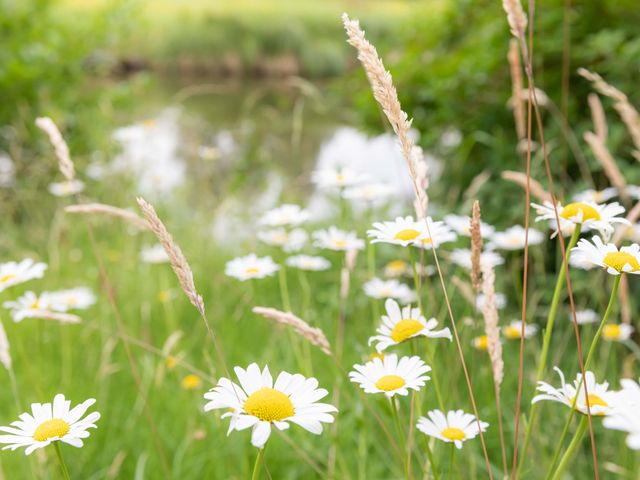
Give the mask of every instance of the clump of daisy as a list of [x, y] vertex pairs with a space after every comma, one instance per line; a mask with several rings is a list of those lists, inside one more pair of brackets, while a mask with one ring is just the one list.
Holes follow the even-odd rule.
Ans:
[[318, 382], [314, 377], [306, 378], [300, 374], [292, 374], [282, 371], [274, 382], [267, 366], [261, 371], [257, 364], [253, 363], [248, 366], [246, 370], [239, 367], [234, 367], [240, 386], [227, 378], [221, 378], [216, 386], [203, 396], [209, 401], [204, 408], [205, 412], [217, 409], [225, 409], [222, 418], [231, 418], [227, 435], [234, 430], [241, 431], [252, 427], [251, 444], [258, 448], [263, 448], [271, 433], [272, 427], [282, 430], [288, 429], [291, 422], [314, 434], [321, 434], [323, 430], [322, 423], [333, 423], [334, 417], [330, 414], [338, 411], [333, 405], [317, 402], [328, 394], [327, 390], [318, 387]]
[[422, 417], [418, 418], [417, 428], [426, 435], [433, 437], [445, 442], [449, 443], [453, 442], [458, 449], [461, 449], [465, 441], [475, 438], [481, 431], [484, 432], [488, 428], [489, 424], [482, 421], [478, 421], [474, 415], [466, 413], [462, 410], [448, 411], [446, 414], [441, 411], [436, 409], [427, 413], [428, 418]]
[[629, 339], [634, 330], [634, 327], [628, 324], [624, 323], [616, 324], [613, 323], [605, 325], [602, 331], [602, 336], [604, 340], [613, 341], [624, 341]]
[[302, 270], [311, 271], [320, 271], [329, 269], [331, 265], [330, 261], [323, 257], [319, 256], [299, 255], [294, 256], [286, 258], [286, 265], [295, 268]]
[[628, 447], [634, 450], [640, 450], [640, 416], [638, 412], [640, 408], [640, 384], [632, 379], [621, 379], [622, 390], [612, 393], [610, 400], [610, 409], [607, 416], [603, 420], [603, 427], [626, 432], [629, 434], [626, 439], [626, 443]]
[[284, 204], [276, 208], [266, 212], [259, 221], [259, 224], [268, 227], [296, 227], [309, 220], [310, 216], [310, 212], [294, 204]]
[[372, 336], [369, 340], [369, 345], [377, 341], [376, 350], [379, 352], [385, 351], [388, 347], [399, 344], [415, 337], [421, 336], [433, 338], [447, 338], [451, 341], [453, 337], [448, 327], [440, 330], [434, 330], [438, 323], [436, 319], [432, 317], [428, 322], [421, 313], [419, 308], [414, 308], [407, 306], [401, 309], [397, 302], [391, 299], [387, 299], [385, 306], [387, 314], [382, 316], [382, 324], [377, 330], [378, 335]]
[[[468, 237], [471, 235], [470, 228], [471, 217], [462, 215], [448, 214], [443, 217], [444, 222], [459, 235]], [[483, 222], [480, 222], [480, 230], [482, 238], [489, 238], [495, 232], [495, 228], [492, 226]]]
[[346, 167], [337, 167], [335, 168], [330, 168], [320, 169], [313, 172], [311, 178], [313, 182], [321, 189], [329, 189], [327, 190], [341, 189], [361, 184], [367, 180], [367, 176], [353, 169]]
[[332, 226], [327, 229], [313, 232], [314, 244], [316, 247], [337, 251], [341, 251], [362, 250], [364, 247], [364, 241], [358, 238], [356, 232], [349, 232], [341, 230], [334, 226]]
[[5, 444], [3, 450], [7, 449], [14, 450], [25, 446], [25, 454], [30, 455], [34, 450], [45, 447], [52, 443], [59, 441], [78, 448], [83, 446], [83, 439], [89, 437], [89, 428], [96, 428], [95, 422], [100, 419], [100, 413], [93, 412], [81, 419], [91, 405], [95, 404], [95, 399], [89, 399], [71, 409], [71, 402], [65, 399], [64, 394], [57, 394], [54, 398], [53, 403], [31, 403], [31, 413], [24, 413], [19, 416], [20, 420], [14, 421], [9, 427], [5, 426], [0, 427], [0, 431], [8, 433], [8, 435], [0, 435], [0, 443]]
[[[515, 225], [502, 232], [497, 232], [492, 235], [491, 240], [488, 246], [490, 249], [511, 250], [520, 250], [524, 249], [525, 243], [525, 237], [526, 231], [521, 225]], [[534, 245], [542, 243], [544, 239], [544, 235], [539, 231], [529, 227], [528, 232], [528, 245]]]
[[52, 310], [57, 311], [64, 312], [69, 310], [86, 309], [96, 303], [96, 296], [90, 288], [86, 287], [77, 287], [70, 289], [57, 291], [49, 293], [48, 297]]
[[401, 283], [396, 279], [383, 280], [378, 278], [373, 278], [364, 284], [363, 288], [366, 295], [372, 298], [379, 299], [383, 299], [392, 298], [398, 300], [400, 303], [405, 304], [412, 302], [417, 298], [416, 292], [411, 289], [405, 284]]
[[32, 318], [43, 312], [51, 310], [51, 303], [48, 292], [44, 292], [39, 295], [36, 294], [32, 291], [27, 291], [15, 300], [3, 302], [3, 307], [10, 310], [10, 314], [14, 322], [19, 322], [27, 318]]
[[150, 246], [146, 246], [141, 250], [140, 254], [140, 258], [143, 262], [148, 263], [156, 264], [163, 263], [168, 263], [170, 260], [164, 248], [159, 242], [155, 244]]
[[[584, 229], [594, 229], [599, 231], [601, 235], [608, 237], [614, 230], [613, 224], [617, 223], [630, 225], [625, 218], [619, 217], [626, 209], [616, 202], [610, 204], [600, 205], [593, 202], [586, 201], [582, 202], [569, 203], [563, 207], [559, 202], [556, 206], [559, 218], [577, 225], [578, 224], [582, 225]], [[538, 215], [535, 221], [551, 221], [555, 222], [556, 217], [554, 208], [552, 203], [545, 201], [543, 205], [532, 203]], [[556, 229], [554, 235], [558, 234]]]
[[624, 273], [640, 274], [640, 246], [635, 243], [629, 246], [624, 246], [619, 249], [612, 243], [604, 244], [601, 238], [597, 236], [593, 236], [591, 242], [585, 239], [581, 239], [572, 251], [572, 257], [576, 257], [576, 261], [589, 263], [606, 269], [609, 274], [614, 275], [620, 275]]
[[[511, 321], [509, 325], [504, 327], [503, 332], [504, 336], [508, 339], [520, 339], [522, 334], [522, 320], [517, 320], [515, 321]], [[534, 336], [538, 330], [538, 326], [534, 324], [525, 324], [524, 329], [524, 338], [526, 339], [530, 338]]]
[[42, 278], [47, 267], [45, 263], [40, 262], [36, 263], [32, 259], [28, 258], [18, 262], [13, 261], [0, 264], [0, 292], [12, 286], [31, 280], [31, 279]]
[[271, 276], [281, 267], [275, 264], [270, 256], [264, 257], [258, 257], [253, 253], [246, 256], [236, 258], [228, 262], [225, 267], [225, 274], [242, 281], [253, 279], [259, 279]]
[[[471, 270], [472, 265], [471, 256], [471, 249], [454, 249], [449, 256], [450, 261], [459, 266], [468, 270]], [[488, 266], [495, 267], [504, 264], [504, 258], [496, 252], [492, 251], [485, 251], [480, 253], [480, 266]]]
[[[584, 309], [576, 311], [576, 322], [580, 325], [592, 324], [597, 323], [600, 319], [599, 315], [593, 310], [589, 309]], [[573, 322], [573, 317], [569, 314], [569, 320]]]
[[64, 197], [74, 195], [79, 193], [83, 191], [85, 186], [84, 182], [76, 179], [59, 182], [54, 182], [48, 185], [48, 189], [51, 194], [58, 197]]
[[587, 415], [587, 401], [585, 401], [584, 382], [588, 392], [588, 407], [592, 415], [606, 415], [610, 410], [610, 404], [612, 396], [612, 392], [608, 389], [609, 385], [608, 382], [597, 383], [594, 373], [590, 371], [585, 371], [585, 382], [582, 381], [582, 374], [578, 373], [573, 384], [566, 384], [564, 375], [558, 367], [553, 367], [560, 377], [561, 385], [558, 389], [543, 381], [538, 381], [537, 391], [541, 392], [532, 399], [532, 403], [547, 400], [562, 403], [569, 407], [574, 409], [583, 414]]
[[354, 370], [349, 373], [349, 377], [352, 382], [358, 384], [367, 393], [384, 393], [388, 398], [397, 395], [407, 396], [410, 388], [418, 392], [431, 377], [424, 375], [432, 369], [417, 356], [398, 358], [397, 354], [388, 354], [382, 358], [374, 358], [363, 365], [357, 364], [353, 366]]
[[304, 229], [296, 228], [288, 231], [284, 228], [275, 228], [275, 229], [259, 231], [257, 234], [258, 239], [268, 245], [280, 247], [286, 252], [295, 252], [300, 250], [306, 243], [308, 239], [308, 234]]
[[397, 217], [394, 221], [376, 222], [373, 225], [373, 229], [367, 230], [367, 235], [372, 238], [371, 243], [386, 243], [398, 245], [405, 247], [411, 245], [427, 237], [426, 224], [422, 221], [415, 221], [411, 215], [404, 217]]

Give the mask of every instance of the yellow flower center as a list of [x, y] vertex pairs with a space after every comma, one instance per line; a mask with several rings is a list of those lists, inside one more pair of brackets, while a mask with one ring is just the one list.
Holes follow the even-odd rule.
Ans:
[[375, 359], [376, 358], [380, 358], [378, 359], [383, 360], [385, 356], [384, 353], [373, 353], [369, 355], [368, 360], [371, 361]]
[[487, 350], [488, 346], [488, 339], [486, 335], [481, 335], [483, 336], [476, 337], [474, 340], [474, 345], [477, 349], [482, 350]]
[[189, 390], [198, 388], [202, 383], [202, 380], [197, 375], [193, 374], [188, 374], [190, 375], [185, 376], [182, 381], [182, 387]]
[[578, 202], [576, 203], [570, 203], [564, 207], [560, 216], [565, 219], [569, 219], [577, 215], [582, 211], [582, 221], [593, 220], [600, 220], [600, 215], [597, 210], [593, 207], [584, 203]]
[[621, 252], [611, 252], [606, 254], [603, 260], [603, 263], [619, 272], [622, 272], [623, 267], [627, 264], [631, 265], [632, 271], [640, 270], [640, 265], [635, 257], [629, 253], [620, 251]]
[[164, 304], [168, 302], [171, 298], [171, 294], [172, 294], [171, 290], [163, 290], [159, 292], [158, 291], [157, 297], [159, 302]]
[[336, 248], [342, 248], [346, 246], [346, 241], [341, 239], [337, 239], [333, 240], [333, 243]]
[[246, 274], [254, 274], [259, 273], [259, 269], [255, 267], [248, 267], [250, 268], [246, 268], [245, 271]]
[[513, 339], [515, 339], [520, 338], [521, 334], [521, 329], [512, 326], [508, 326], [505, 330], [505, 334], [508, 338]]
[[428, 237], [420, 240], [423, 245], [433, 244], [432, 243], [432, 239], [429, 237]]
[[16, 277], [16, 275], [14, 274], [7, 274], [0, 276], [0, 283], [6, 283], [10, 281]]
[[448, 427], [441, 431], [441, 435], [447, 439], [452, 441], [459, 440], [465, 440], [466, 436], [463, 430], [455, 427]]
[[386, 391], [390, 391], [398, 389], [405, 385], [405, 380], [401, 377], [397, 375], [385, 375], [380, 378], [376, 383], [376, 387], [380, 390]]
[[[587, 401], [589, 408], [593, 408], [594, 406], [598, 406], [607, 407], [609, 406], [602, 398], [597, 395], [593, 394], [589, 394], [587, 398], [588, 398], [588, 401]], [[571, 404], [573, 405], [576, 401], [576, 397], [571, 398]], [[591, 414], [598, 415], [604, 415], [604, 411], [597, 414], [593, 413]], [[577, 410], [577, 405], [576, 408]]]
[[620, 325], [616, 324], [609, 324], [604, 326], [603, 334], [604, 338], [613, 340], [618, 339], [621, 337], [621, 329]]
[[425, 327], [418, 321], [410, 318], [401, 320], [395, 325], [391, 332], [391, 337], [395, 342], [399, 343], [406, 340], [417, 333]]
[[406, 262], [402, 260], [396, 260], [392, 261], [387, 264], [387, 268], [391, 271], [396, 272], [404, 272], [407, 266]]
[[45, 441], [51, 438], [58, 438], [62, 437], [69, 432], [69, 424], [64, 420], [57, 418], [53, 418], [53, 419], [45, 421], [37, 427], [33, 435], [34, 440], [41, 442]]
[[415, 240], [420, 234], [420, 232], [414, 229], [405, 229], [396, 233], [395, 237], [394, 235], [394, 240], [408, 241]]
[[336, 174], [336, 175], [335, 179], [337, 183], [343, 183], [345, 179], [344, 175], [342, 174]]
[[39, 309], [40, 307], [40, 302], [39, 298], [36, 298], [30, 306], [30, 309]]
[[283, 393], [272, 388], [265, 387], [256, 391], [248, 397], [244, 404], [244, 409], [247, 413], [256, 417], [263, 421], [279, 421], [294, 415], [294, 407], [289, 397]]

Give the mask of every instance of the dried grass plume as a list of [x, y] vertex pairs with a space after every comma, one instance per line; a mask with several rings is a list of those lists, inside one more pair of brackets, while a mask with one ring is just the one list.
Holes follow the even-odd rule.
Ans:
[[47, 117], [38, 117], [35, 122], [36, 126], [45, 132], [48, 136], [50, 141], [54, 148], [55, 153], [58, 160], [59, 168], [61, 172], [68, 181], [74, 180], [75, 174], [74, 164], [70, 158], [69, 149], [63, 137], [58, 128], [51, 118]]
[[65, 213], [96, 214], [101, 214], [109, 216], [121, 218], [141, 229], [149, 229], [149, 224], [145, 220], [133, 212], [106, 204], [94, 203], [87, 204], [83, 204], [71, 205], [64, 208]]
[[483, 244], [481, 233], [480, 220], [480, 208], [479, 203], [476, 199], [473, 204], [472, 210], [472, 214], [470, 222], [471, 250], [471, 278], [473, 287], [476, 292], [479, 292], [481, 288], [481, 255]]
[[[547, 201], [551, 202], [551, 196], [540, 183], [530, 177], [529, 181], [530, 193], [536, 198], [541, 201]], [[511, 171], [503, 171], [500, 176], [506, 180], [516, 183], [524, 189], [527, 189], [527, 175], [521, 172]]]
[[524, 11], [520, 0], [503, 0], [502, 4], [507, 16], [507, 20], [512, 34], [519, 40], [524, 41], [527, 24], [527, 16]]

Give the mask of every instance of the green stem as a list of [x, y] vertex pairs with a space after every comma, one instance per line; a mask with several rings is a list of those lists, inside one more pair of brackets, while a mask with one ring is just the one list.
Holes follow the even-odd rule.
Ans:
[[[550, 347], [552, 333], [558, 306], [563, 289], [566, 273], [565, 263], [563, 262], [559, 271], [549, 312], [546, 325], [541, 354], [536, 377], [536, 385], [543, 378]], [[524, 466], [527, 451], [536, 417], [538, 407], [539, 403], [534, 403], [531, 407], [529, 419], [522, 448], [517, 475], [519, 477]], [[577, 242], [581, 231], [581, 224], [577, 224], [565, 250], [566, 265], [568, 265], [572, 249]]]
[[451, 443], [450, 450], [450, 462], [448, 474], [449, 474], [449, 478], [453, 479], [454, 478], [453, 473], [454, 467], [455, 449], [456, 451], [455, 443]]
[[400, 423], [398, 409], [394, 398], [392, 397], [388, 400], [390, 400], [393, 418], [395, 423], [399, 438], [401, 454], [401, 461], [405, 474], [405, 478], [409, 479], [408, 472], [408, 464], [406, 464], [402, 455], [402, 452], [406, 450], [406, 443], [404, 438], [403, 433], [402, 427]]
[[425, 436], [425, 448], [428, 460], [429, 461], [434, 480], [439, 480], [439, 477], [437, 467], [434, 459], [433, 454], [429, 445], [429, 441], [427, 436]]
[[264, 459], [264, 454], [266, 446], [263, 446], [263, 448], [259, 449], [258, 455], [257, 455], [252, 474], [251, 480], [256, 480], [260, 477], [260, 473]]
[[65, 480], [70, 480], [70, 476], [67, 468], [61, 453], [59, 445], [59, 441], [54, 441], [53, 443], [62, 473]]
[[561, 460], [551, 480], [555, 480], [559, 479], [571, 460], [574, 455], [577, 448], [580, 444], [583, 438], [588, 425], [588, 419], [585, 414], [582, 419], [574, 436], [566, 451]]
[[410, 261], [413, 274], [414, 283], [416, 290], [417, 301], [420, 312], [424, 314], [422, 307], [421, 290], [421, 280], [417, 270], [416, 263], [414, 255], [412, 248], [414, 247], [409, 246], [409, 261]]
[[283, 266], [279, 270], [279, 280], [281, 296], [282, 304], [285, 311], [291, 312], [291, 307], [288, 286], [286, 275], [286, 270]]

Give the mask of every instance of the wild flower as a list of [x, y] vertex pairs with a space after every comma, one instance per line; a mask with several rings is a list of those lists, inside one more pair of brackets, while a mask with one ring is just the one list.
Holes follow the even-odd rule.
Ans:
[[640, 274], [640, 246], [634, 243], [629, 246], [625, 246], [618, 249], [613, 243], [609, 243], [605, 244], [600, 237], [594, 236], [591, 242], [585, 239], [581, 239], [572, 251], [572, 257], [576, 257], [577, 261], [580, 261], [604, 268], [610, 275], [620, 275], [624, 273]]
[[45, 263], [40, 262], [36, 263], [32, 259], [28, 258], [18, 262], [13, 261], [0, 264], [0, 292], [1, 292], [10, 287], [37, 278], [42, 278], [47, 267]]
[[353, 370], [348, 374], [351, 381], [358, 384], [367, 393], [384, 393], [388, 398], [396, 395], [407, 396], [410, 389], [419, 391], [431, 377], [424, 375], [432, 369], [417, 356], [398, 358], [397, 354], [386, 354], [383, 359], [375, 358], [363, 365], [357, 364], [353, 366]]
[[271, 276], [281, 268], [273, 262], [271, 256], [259, 257], [254, 253], [242, 257], [238, 257], [226, 263], [225, 270], [225, 274], [242, 281], [253, 279], [259, 279]]
[[490, 424], [482, 421], [478, 422], [474, 415], [466, 413], [462, 410], [448, 411], [446, 414], [438, 409], [427, 412], [428, 417], [421, 417], [418, 419], [417, 428], [426, 435], [433, 437], [448, 443], [454, 443], [457, 449], [461, 449], [465, 441], [475, 438], [479, 433], [481, 429], [484, 433]]

